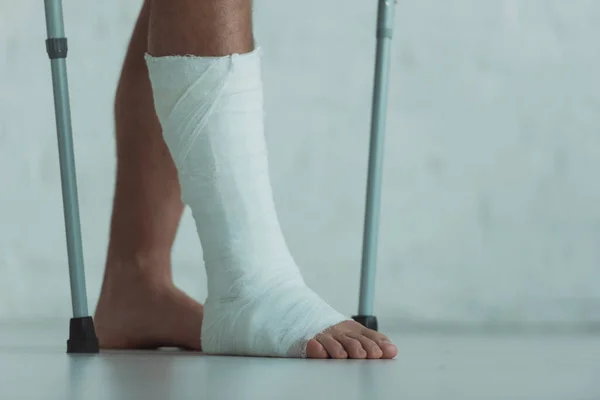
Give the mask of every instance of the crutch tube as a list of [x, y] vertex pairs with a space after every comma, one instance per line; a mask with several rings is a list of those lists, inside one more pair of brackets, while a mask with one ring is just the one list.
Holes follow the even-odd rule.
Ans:
[[386, 118], [391, 44], [393, 33], [395, 0], [379, 0], [377, 28], [377, 39], [371, 123], [368, 171], [363, 239], [359, 304], [359, 314], [352, 318], [369, 328], [377, 330], [377, 320], [373, 313], [373, 307], [379, 222], [385, 126]]
[[67, 248], [73, 317], [70, 322], [70, 334], [67, 343], [67, 353], [95, 353], [99, 351], [98, 344], [92, 319], [88, 313], [79, 211], [72, 133], [66, 62], [67, 52], [67, 40], [64, 33], [64, 26], [61, 0], [44, 0], [47, 31], [46, 46], [51, 65], [59, 158]]

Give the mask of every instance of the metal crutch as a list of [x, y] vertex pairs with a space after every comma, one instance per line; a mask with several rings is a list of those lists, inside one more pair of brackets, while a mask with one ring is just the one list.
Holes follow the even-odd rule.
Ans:
[[373, 314], [374, 285], [375, 281], [378, 232], [379, 226], [380, 202], [385, 128], [387, 105], [390, 56], [390, 48], [393, 32], [395, 0], [379, 0], [377, 28], [377, 40], [371, 124], [368, 173], [363, 240], [359, 305], [359, 313], [352, 318], [368, 328], [378, 330], [377, 318]]
[[61, 0], [44, 0], [47, 30], [46, 48], [51, 62], [53, 89], [59, 156], [63, 203], [70, 281], [73, 316], [70, 321], [69, 338], [67, 342], [67, 353], [99, 353], [99, 345], [92, 318], [88, 313], [79, 212], [72, 134], [66, 63], [67, 51], [67, 40], [64, 34], [64, 26]]

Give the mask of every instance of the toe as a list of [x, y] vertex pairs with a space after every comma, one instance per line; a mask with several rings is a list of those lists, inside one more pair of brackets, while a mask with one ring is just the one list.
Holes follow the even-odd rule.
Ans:
[[382, 358], [384, 354], [383, 351], [377, 343], [368, 337], [361, 334], [354, 334], [350, 336], [360, 343], [366, 354], [366, 358], [371, 359], [378, 359]]
[[328, 358], [328, 353], [322, 344], [315, 339], [311, 339], [307, 344], [306, 351], [307, 358], [324, 359]]
[[336, 340], [343, 346], [345, 350], [348, 354], [349, 358], [356, 359], [363, 359], [367, 357], [367, 353], [363, 347], [360, 341], [353, 337], [346, 335], [342, 334], [335, 337]]
[[380, 341], [379, 345], [383, 352], [383, 354], [382, 358], [387, 359], [392, 359], [396, 357], [398, 353], [398, 350], [396, 346], [392, 343], [387, 340], [385, 340], [381, 342]]
[[365, 329], [362, 331], [362, 335], [372, 340], [379, 346], [383, 353], [381, 358], [386, 359], [391, 359], [397, 356], [398, 352], [397, 347], [390, 341], [388, 337], [378, 332], [369, 329]]
[[336, 359], [343, 359], [348, 358], [348, 353], [344, 349], [341, 343], [334, 339], [331, 334], [321, 334], [316, 337], [316, 339], [327, 351], [330, 357]]

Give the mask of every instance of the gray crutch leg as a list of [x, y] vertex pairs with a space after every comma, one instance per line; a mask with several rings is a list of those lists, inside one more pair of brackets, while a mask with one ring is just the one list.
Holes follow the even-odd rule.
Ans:
[[388, 91], [388, 82], [390, 58], [390, 48], [393, 31], [395, 0], [379, 0], [377, 30], [377, 40], [372, 110], [368, 172], [362, 258], [359, 305], [358, 315], [353, 317], [354, 320], [371, 329], [378, 330], [377, 318], [373, 314], [374, 287], [375, 281], [378, 231], [380, 207], [380, 201], [385, 127]]
[[88, 313], [83, 256], [80, 227], [76, 178], [71, 126], [71, 122], [67, 75], [66, 67], [67, 43], [64, 33], [64, 26], [61, 0], [44, 0], [47, 29], [47, 37], [46, 45], [51, 64], [59, 156], [65, 225], [67, 245], [73, 317], [70, 321], [70, 331], [67, 347], [67, 353], [99, 353], [99, 345], [92, 318]]

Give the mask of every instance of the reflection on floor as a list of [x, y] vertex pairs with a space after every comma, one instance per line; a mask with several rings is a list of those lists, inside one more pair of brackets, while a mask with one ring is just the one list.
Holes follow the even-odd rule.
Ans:
[[482, 400], [502, 399], [571, 400], [600, 400], [600, 337], [569, 335], [479, 335], [391, 334], [401, 350], [398, 359], [390, 361], [317, 361], [205, 356], [201, 354], [171, 350], [134, 352], [105, 352], [95, 356], [68, 356], [64, 353], [67, 323], [41, 325], [0, 323], [0, 399], [87, 400], [106, 399], [185, 400], [274, 399], [281, 400], [312, 399], [375, 400], [379, 399]]

